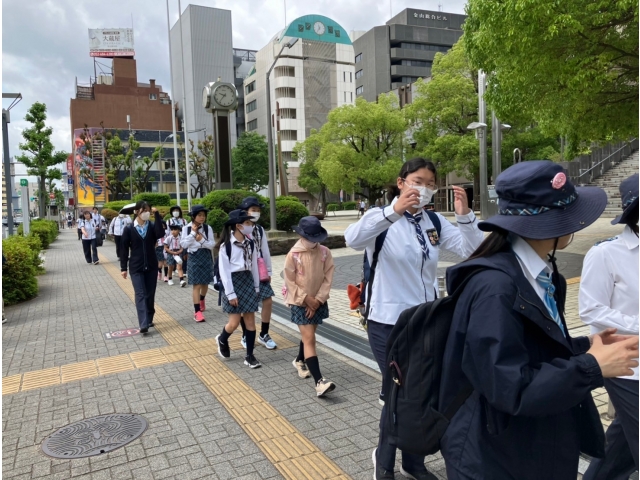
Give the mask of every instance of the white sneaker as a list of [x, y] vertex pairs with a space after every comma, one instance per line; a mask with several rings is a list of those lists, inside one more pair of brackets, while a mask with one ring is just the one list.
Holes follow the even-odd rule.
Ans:
[[246, 338], [247, 337], [243, 336], [241, 338], [241, 344], [244, 349], [248, 348], [247, 347], [246, 342]]
[[264, 345], [267, 349], [271, 350], [277, 348], [277, 347], [276, 343], [272, 340], [268, 333], [263, 336], [259, 334], [257, 339], [260, 344]]
[[300, 378], [307, 378], [311, 376], [311, 374], [308, 369], [304, 361], [297, 361], [295, 358], [292, 363], [293, 365], [296, 369]]
[[174, 285], [174, 281], [171, 279], [168, 280], [168, 285]]
[[181, 280], [180, 283], [180, 287], [183, 288], [187, 285], [187, 282], [185, 280]]

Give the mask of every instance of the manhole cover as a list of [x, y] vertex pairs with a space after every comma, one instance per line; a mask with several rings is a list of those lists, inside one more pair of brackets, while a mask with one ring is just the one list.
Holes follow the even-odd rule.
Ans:
[[142, 435], [147, 428], [148, 424], [145, 418], [139, 415], [131, 414], [112, 414], [94, 417], [76, 422], [61, 428], [45, 439], [42, 445], [42, 450], [46, 455], [56, 458], [80, 458], [98, 455], [115, 450], [129, 443]]
[[110, 332], [106, 332], [105, 335], [106, 339], [112, 339], [128, 337], [133, 336], [139, 334], [140, 330], [139, 328], [129, 328], [127, 329]]

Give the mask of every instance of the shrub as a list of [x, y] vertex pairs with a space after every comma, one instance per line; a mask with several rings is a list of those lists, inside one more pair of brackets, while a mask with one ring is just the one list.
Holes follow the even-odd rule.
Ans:
[[338, 210], [339, 210], [339, 205], [334, 203], [330, 204], [327, 204], [326, 209], [327, 212], [334, 212]]
[[212, 228], [214, 232], [219, 236], [222, 231], [225, 223], [229, 218], [228, 213], [218, 208], [212, 208], [209, 212], [207, 216], [207, 222]]
[[269, 208], [269, 199], [260, 195], [243, 190], [216, 190], [206, 195], [201, 201], [204, 206], [210, 210], [216, 208], [228, 213], [237, 208], [244, 198], [251, 196], [257, 197], [259, 201], [266, 206], [262, 209], [261, 216], [258, 222], [264, 228], [268, 228], [270, 223]]
[[142, 201], [146, 201], [151, 206], [166, 206], [170, 207], [172, 200], [169, 194], [155, 193], [141, 193], [134, 196], [134, 202]]
[[103, 208], [101, 212], [99, 213], [104, 216], [108, 226], [112, 219], [118, 216], [118, 211], [111, 209], [107, 208]]
[[[38, 285], [36, 277], [35, 277], [40, 264], [38, 253], [31, 248], [35, 245], [34, 240], [28, 240], [27, 238], [15, 235], [3, 240], [2, 245], [3, 254], [6, 259], [6, 263], [2, 269], [2, 288], [3, 300], [6, 305], [10, 305], [33, 298], [38, 295]], [[35, 262], [36, 258], [38, 262], [36, 266]]]
[[301, 203], [298, 197], [292, 196], [290, 195], [286, 196], [282, 195], [276, 198], [276, 202], [280, 200], [287, 200], [299, 202]]
[[115, 211], [118, 212], [125, 206], [133, 202], [129, 200], [117, 200], [119, 201], [114, 201], [108, 202], [104, 204], [103, 209], [110, 209]]
[[291, 227], [298, 224], [298, 223], [301, 218], [310, 215], [307, 209], [303, 204], [298, 201], [284, 200], [278, 200], [276, 203], [276, 222], [278, 230], [287, 231], [291, 231]]
[[43, 249], [46, 249], [57, 237], [58, 233], [58, 226], [57, 222], [41, 219], [33, 220], [30, 224], [30, 234], [34, 235], [39, 237]]
[[155, 208], [160, 212], [160, 213], [163, 218], [167, 215], [169, 215], [169, 213], [170, 207], [166, 206], [159, 206]]
[[342, 202], [343, 208], [343, 210], [355, 210], [357, 205], [357, 203], [353, 201]]

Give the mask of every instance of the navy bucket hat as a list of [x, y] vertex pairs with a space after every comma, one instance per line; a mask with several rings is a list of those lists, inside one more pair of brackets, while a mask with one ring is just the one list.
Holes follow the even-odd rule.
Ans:
[[292, 227], [292, 230], [304, 238], [312, 242], [323, 242], [328, 236], [327, 230], [322, 227], [320, 221], [316, 217], [310, 216], [301, 218], [298, 225]]
[[621, 200], [623, 211], [623, 213], [610, 222], [614, 225], [621, 223], [626, 224], [629, 216], [634, 210], [638, 208], [639, 174], [635, 174], [621, 182], [620, 188]]
[[204, 205], [198, 204], [192, 206], [191, 212], [189, 212], [189, 215], [192, 219], [196, 217], [198, 213], [203, 212], [206, 214], [204, 215], [208, 214], [209, 211]]
[[248, 210], [248, 209], [253, 206], [261, 208], [259, 209], [264, 209], [265, 205], [259, 201], [260, 200], [255, 197], [247, 197], [242, 200], [242, 201], [238, 208], [244, 210]]
[[582, 230], [599, 218], [607, 204], [607, 195], [602, 189], [595, 187], [575, 187], [570, 181], [561, 165], [546, 160], [521, 162], [508, 168], [497, 177], [495, 188], [498, 198], [499, 213], [478, 224], [481, 231], [491, 231], [502, 229], [530, 239], [548, 239], [561, 237]]
[[224, 226], [234, 226], [238, 224], [241, 224], [248, 220], [251, 220], [252, 218], [245, 210], [241, 209], [237, 209], [229, 212], [229, 219], [225, 222]]

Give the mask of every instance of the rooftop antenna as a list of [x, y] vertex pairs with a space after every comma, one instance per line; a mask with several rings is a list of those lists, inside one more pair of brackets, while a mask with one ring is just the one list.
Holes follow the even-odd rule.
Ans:
[[392, 0], [390, 0], [389, 4], [390, 6], [390, 19], [392, 16]]
[[285, 26], [285, 30], [287, 26], [286, 6], [286, 0], [284, 0], [284, 14]]
[[440, 2], [438, 5], [438, 11], [440, 11], [441, 13], [442, 9], [442, 5]]

